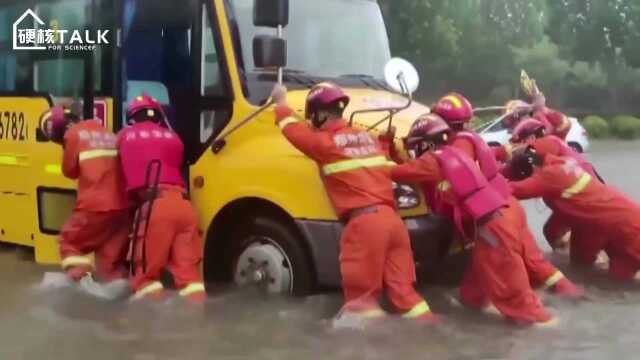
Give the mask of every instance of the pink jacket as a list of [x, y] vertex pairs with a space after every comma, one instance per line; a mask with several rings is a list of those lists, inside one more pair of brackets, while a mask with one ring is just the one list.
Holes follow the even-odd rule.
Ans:
[[[174, 185], [186, 187], [181, 174], [184, 146], [177, 134], [153, 122], [148, 121], [133, 125], [120, 131], [118, 135], [118, 147], [126, 183], [126, 188], [129, 193], [144, 188], [147, 165], [153, 160], [160, 160], [162, 165], [159, 183], [166, 185]], [[154, 174], [150, 174], [153, 181]]]
[[[463, 131], [456, 134], [452, 141], [452, 146], [459, 148], [477, 162], [481, 171], [489, 182], [505, 199], [509, 199], [511, 196], [511, 190], [507, 180], [501, 173], [493, 151], [477, 133], [469, 131]], [[456, 146], [460, 139], [464, 139], [472, 145], [474, 151], [469, 151]]]

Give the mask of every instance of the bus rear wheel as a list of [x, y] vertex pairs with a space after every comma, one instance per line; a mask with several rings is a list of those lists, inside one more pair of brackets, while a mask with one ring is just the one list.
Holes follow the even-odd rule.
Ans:
[[312, 264], [301, 242], [300, 235], [293, 229], [280, 221], [266, 217], [259, 216], [248, 220], [236, 227], [232, 235], [233, 257], [231, 273], [235, 284], [239, 286], [256, 286], [270, 294], [280, 294], [298, 296], [308, 295], [314, 288]]

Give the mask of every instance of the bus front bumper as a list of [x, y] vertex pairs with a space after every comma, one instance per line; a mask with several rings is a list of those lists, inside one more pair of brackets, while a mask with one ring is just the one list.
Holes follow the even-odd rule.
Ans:
[[[339, 264], [339, 245], [343, 226], [340, 222], [326, 221], [296, 220], [296, 223], [301, 231], [311, 256], [316, 273], [318, 286], [337, 287], [341, 284]], [[434, 215], [425, 215], [417, 217], [408, 217], [403, 219], [410, 235], [416, 266], [416, 273], [422, 274], [434, 272], [447, 254], [452, 240], [453, 228], [447, 220]]]

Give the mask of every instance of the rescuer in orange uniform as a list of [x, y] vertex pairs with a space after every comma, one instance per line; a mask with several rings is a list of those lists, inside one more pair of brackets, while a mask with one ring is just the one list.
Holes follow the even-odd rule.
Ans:
[[[133, 260], [135, 265], [130, 285], [134, 292], [133, 300], [146, 297], [159, 298], [164, 297], [164, 290], [160, 278], [163, 269], [167, 268], [173, 275], [175, 284], [181, 296], [191, 303], [200, 304], [206, 300], [206, 294], [199, 267], [202, 259], [202, 244], [196, 212], [188, 198], [181, 172], [184, 146], [178, 135], [161, 125], [165, 120], [164, 113], [159, 103], [146, 95], [132, 99], [127, 111], [127, 119], [132, 125], [122, 130], [118, 136], [118, 146], [128, 194], [138, 207], [136, 215], [141, 223], [139, 231], [134, 238]], [[158, 190], [149, 187], [145, 180], [146, 171], [150, 171], [151, 179], [155, 177], [154, 170], [159, 172]], [[153, 160], [161, 161], [159, 168], [149, 167]], [[143, 218], [150, 213], [150, 219]]]
[[505, 105], [503, 115], [504, 116], [503, 123], [505, 127], [512, 130], [516, 128], [516, 127], [524, 117], [530, 116], [533, 110], [531, 105], [521, 100], [516, 99], [508, 101]]
[[532, 102], [532, 116], [536, 119], [544, 124], [547, 131], [547, 134], [556, 136], [563, 140], [565, 140], [572, 126], [571, 122], [566, 115], [556, 110], [550, 108], [546, 106], [546, 97], [540, 90], [537, 85], [535, 80], [530, 78], [525, 71], [522, 71], [521, 76], [521, 83], [523, 90], [530, 98]]
[[546, 99], [543, 93], [536, 94], [533, 99], [533, 117], [546, 125], [546, 127], [552, 131], [551, 134], [556, 136], [561, 139], [565, 140], [572, 126], [571, 122], [566, 115], [556, 110], [550, 108], [546, 106]]
[[305, 116], [311, 121], [313, 127], [296, 117], [294, 111], [286, 105], [286, 87], [275, 86], [272, 96], [276, 104], [276, 121], [285, 137], [299, 150], [317, 162], [329, 197], [339, 218], [345, 225], [340, 244], [340, 263], [345, 304], [343, 312], [362, 319], [377, 318], [385, 315], [377, 300], [384, 288], [391, 302], [404, 317], [430, 324], [438, 324], [439, 318], [432, 313], [427, 303], [412, 287], [416, 279], [414, 262], [409, 236], [404, 223], [396, 212], [390, 173], [390, 164], [378, 141], [366, 132], [349, 127], [342, 116], [349, 99], [338, 86], [323, 82], [312, 88], [307, 97]]
[[[514, 129], [511, 142], [517, 146], [524, 147], [528, 145], [532, 146], [538, 154], [544, 157], [549, 154], [560, 157], [574, 158], [582, 168], [591, 175], [598, 178], [603, 182], [593, 166], [586, 158], [571, 147], [565, 142], [555, 136], [548, 134], [546, 128], [543, 123], [536, 119], [532, 118], [526, 118]], [[508, 145], [504, 145], [497, 153], [498, 160], [504, 162], [510, 159], [511, 152]]]
[[541, 197], [551, 199], [571, 227], [585, 229], [571, 238], [571, 259], [575, 264], [592, 265], [595, 261], [599, 252], [604, 250], [610, 259], [609, 274], [611, 278], [623, 281], [631, 280], [640, 268], [640, 205], [613, 188], [598, 181], [581, 167], [574, 159], [557, 157], [552, 155], [541, 156], [531, 147], [527, 147], [525, 151], [515, 155], [511, 163], [512, 172], [519, 181], [511, 183], [515, 196], [522, 199]]
[[[405, 142], [406, 147], [413, 152], [417, 159], [392, 169], [392, 176], [395, 181], [421, 183], [426, 190], [433, 189], [439, 202], [446, 202], [452, 210], [448, 216], [452, 217], [459, 232], [463, 234], [465, 240], [474, 242], [471, 264], [461, 288], [461, 300], [470, 307], [481, 309], [493, 304], [506, 317], [521, 325], [552, 324], [553, 317], [547, 312], [531, 287], [529, 274], [531, 268], [545, 268], [546, 273], [562, 279], [562, 275], [545, 260], [534, 242], [529, 241], [529, 232], [522, 209], [510, 207], [507, 201], [486, 179], [476, 164], [464, 151], [449, 145], [450, 128], [437, 114], [427, 114], [418, 119], [414, 124]], [[573, 286], [565, 280], [566, 285]]]
[[[513, 223], [522, 228], [521, 235], [518, 239], [518, 246], [523, 246], [528, 250], [521, 253], [528, 272], [531, 284], [536, 287], [543, 286], [549, 289], [558, 295], [575, 298], [583, 297], [583, 290], [577, 287], [545, 259], [535, 240], [534, 236], [529, 228], [525, 212], [517, 199], [511, 195], [511, 190], [507, 181], [499, 171], [494, 152], [476, 132], [466, 129], [465, 125], [473, 118], [473, 109], [471, 103], [463, 96], [455, 92], [444, 97], [433, 107], [432, 112], [439, 115], [450, 126], [452, 131], [449, 137], [449, 145], [463, 151], [478, 164], [480, 170], [492, 186], [507, 200], [508, 206], [502, 213], [508, 213]], [[473, 267], [471, 267], [465, 277], [462, 288], [462, 297], [464, 302], [466, 289], [473, 289], [475, 281]]]
[[94, 270], [88, 254], [95, 252], [96, 272], [101, 281], [111, 281], [126, 277], [125, 261], [128, 242], [129, 212], [122, 176], [117, 156], [115, 135], [95, 120], [80, 121], [68, 107], [56, 106], [42, 115], [40, 122], [41, 129], [50, 140], [63, 146], [64, 152], [61, 172], [68, 178], [77, 180], [77, 197], [75, 207], [72, 214], [63, 227], [59, 238], [62, 267], [72, 280], [77, 281]]
[[[514, 148], [522, 148], [528, 146], [532, 146], [540, 156], [552, 155], [574, 159], [582, 168], [582, 169], [598, 180], [604, 182], [598, 174], [592, 164], [583, 156], [577, 152], [556, 136], [546, 134], [546, 128], [542, 122], [532, 118], [526, 118], [515, 129], [511, 140], [511, 144], [496, 148], [496, 158], [500, 161], [506, 162], [511, 159]], [[555, 208], [552, 199], [544, 198], [546, 204], [553, 212], [544, 226], [543, 232], [552, 249], [560, 249], [564, 248], [568, 245], [566, 238], [567, 233], [571, 231], [572, 236], [582, 236], [577, 233], [586, 231], [580, 227], [571, 229], [562, 218], [562, 214]]]

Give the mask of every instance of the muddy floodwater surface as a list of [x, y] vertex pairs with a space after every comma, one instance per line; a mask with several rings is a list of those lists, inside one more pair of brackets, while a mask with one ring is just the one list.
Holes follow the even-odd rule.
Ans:
[[[509, 325], [496, 316], [480, 314], [455, 305], [456, 285], [423, 286], [421, 290], [436, 311], [445, 315], [446, 323], [435, 329], [393, 319], [363, 331], [331, 330], [329, 321], [341, 306], [341, 295], [335, 291], [301, 299], [267, 297], [253, 289], [237, 290], [221, 289], [213, 294], [204, 310], [189, 308], [177, 300], [161, 304], [130, 304], [126, 302], [107, 303], [88, 298], [69, 289], [42, 293], [34, 290], [45, 272], [58, 269], [35, 264], [30, 254], [23, 249], [3, 245], [0, 252], [0, 360], [41, 359], [125, 360], [250, 359], [581, 359], [639, 359], [640, 350], [640, 283], [625, 286], [608, 283], [603, 271], [571, 269], [564, 255], [548, 254], [553, 262], [588, 291], [588, 300], [579, 303], [561, 300], [541, 292], [544, 303], [561, 321], [555, 329], [520, 329]], [[589, 156], [605, 179], [640, 201], [640, 142], [595, 142]], [[531, 226], [543, 248], [549, 250], [541, 236], [541, 227], [549, 213], [540, 202], [526, 202]]]

